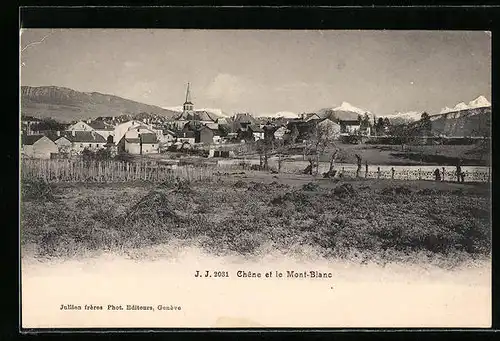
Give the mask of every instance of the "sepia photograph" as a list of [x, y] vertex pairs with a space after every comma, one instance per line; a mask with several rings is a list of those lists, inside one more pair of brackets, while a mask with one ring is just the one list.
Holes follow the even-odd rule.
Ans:
[[21, 327], [27, 329], [54, 328], [490, 328], [492, 323], [491, 246], [492, 242], [491, 175], [491, 31], [358, 30], [44, 29], [20, 29], [19, 64], [19, 148]]

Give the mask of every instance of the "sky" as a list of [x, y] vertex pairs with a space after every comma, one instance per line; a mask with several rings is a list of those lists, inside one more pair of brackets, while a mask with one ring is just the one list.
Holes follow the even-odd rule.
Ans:
[[38, 86], [59, 86], [81, 91], [106, 93], [161, 107], [181, 106], [184, 101], [187, 82], [191, 82], [191, 93], [195, 108], [219, 108], [227, 113], [248, 112], [257, 115], [286, 111], [298, 113], [315, 111], [322, 108], [339, 106], [343, 101], [376, 114], [392, 114], [399, 111], [424, 111], [437, 114], [444, 106], [452, 107], [461, 102], [467, 103], [482, 94], [491, 102], [491, 33], [481, 31], [402, 31], [226, 30], [120, 29], [26, 29], [21, 31], [20, 54], [20, 73], [21, 85]]

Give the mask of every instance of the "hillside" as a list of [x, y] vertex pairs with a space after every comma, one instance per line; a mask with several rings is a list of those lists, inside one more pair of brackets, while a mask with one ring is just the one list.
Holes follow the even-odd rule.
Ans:
[[463, 110], [434, 115], [430, 117], [432, 124], [432, 131], [436, 134], [442, 134], [448, 136], [490, 136], [491, 118], [491, 106], [489, 107], [483, 107]]
[[93, 118], [105, 116], [135, 115], [143, 112], [150, 113], [170, 118], [179, 113], [159, 107], [138, 102], [112, 95], [93, 92], [80, 92], [68, 88], [53, 86], [32, 87], [28, 86], [21, 86], [21, 111], [23, 115], [38, 117], [50, 117], [62, 121], [70, 121], [82, 118]]

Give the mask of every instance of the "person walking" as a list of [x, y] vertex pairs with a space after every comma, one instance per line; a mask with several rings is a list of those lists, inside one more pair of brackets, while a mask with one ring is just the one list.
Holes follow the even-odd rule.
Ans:
[[457, 182], [460, 182], [461, 178], [461, 174], [462, 172], [461, 168], [462, 160], [460, 160], [457, 162], [456, 169]]
[[442, 179], [441, 177], [442, 181], [445, 181], [445, 167], [442, 167]]
[[434, 172], [435, 180], [436, 181], [441, 181], [441, 174], [439, 168], [436, 168]]
[[367, 178], [368, 174], [368, 164], [366, 160], [365, 162], [365, 178]]
[[392, 167], [391, 170], [391, 179], [394, 179], [395, 171], [394, 167]]

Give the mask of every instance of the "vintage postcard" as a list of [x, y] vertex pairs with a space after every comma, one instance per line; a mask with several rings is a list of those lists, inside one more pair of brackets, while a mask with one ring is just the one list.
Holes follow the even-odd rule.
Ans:
[[491, 32], [477, 31], [213, 30], [140, 29], [22, 29], [20, 33], [20, 191], [21, 299], [22, 328], [370, 328], [491, 327], [491, 69]]

